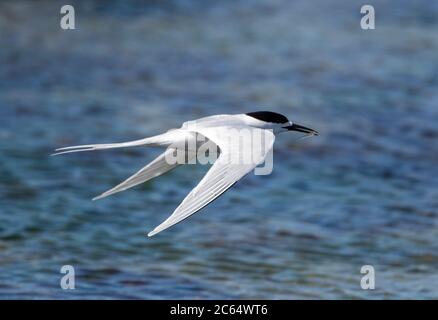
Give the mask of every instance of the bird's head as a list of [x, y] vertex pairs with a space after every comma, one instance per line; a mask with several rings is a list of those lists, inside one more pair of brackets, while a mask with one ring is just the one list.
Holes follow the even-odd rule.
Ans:
[[267, 129], [272, 129], [276, 133], [291, 131], [301, 132], [310, 135], [318, 135], [319, 133], [315, 130], [309, 128], [289, 121], [287, 117], [281, 114], [269, 111], [260, 111], [256, 112], [246, 113], [246, 115], [254, 119], [258, 120], [257, 124], [260, 124], [257, 126]]

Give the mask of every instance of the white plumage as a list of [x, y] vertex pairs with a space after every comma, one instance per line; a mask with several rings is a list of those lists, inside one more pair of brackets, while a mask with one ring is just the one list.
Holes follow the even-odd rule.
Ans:
[[[298, 131], [313, 135], [318, 133], [308, 128], [293, 124], [284, 116], [271, 112], [255, 112], [255, 113], [231, 115], [217, 115], [186, 122], [178, 129], [174, 129], [160, 135], [124, 143], [100, 144], [76, 146], [57, 149], [55, 155], [77, 152], [136, 146], [158, 146], [167, 147], [166, 151], [139, 171], [118, 185], [93, 199], [97, 200], [140, 184], [165, 173], [178, 166], [178, 162], [168, 161], [174, 153], [183, 149], [186, 155], [186, 160], [192, 160], [196, 158], [198, 149], [201, 145], [198, 135], [218, 146], [220, 150], [220, 155], [207, 173], [194, 189], [190, 192], [176, 209], [167, 219], [147, 235], [152, 236], [182, 221], [212, 202], [263, 161], [273, 145], [276, 133], [287, 131]], [[252, 140], [244, 140], [245, 137]]]

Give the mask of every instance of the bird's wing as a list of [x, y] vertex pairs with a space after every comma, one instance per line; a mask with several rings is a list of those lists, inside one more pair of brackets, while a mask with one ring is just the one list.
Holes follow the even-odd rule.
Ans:
[[[216, 127], [212, 128], [197, 128], [197, 132], [201, 134], [218, 145], [220, 149], [220, 156], [196, 187], [192, 190], [175, 210], [172, 215], [148, 234], [148, 236], [152, 236], [182, 221], [198, 211], [216, 199], [234, 184], [253, 169], [264, 160], [266, 155], [272, 148], [275, 137], [272, 131], [254, 128], [245, 128], [246, 132], [245, 137], [249, 131], [251, 137], [260, 136], [263, 142], [255, 138], [250, 141], [243, 139], [243, 144], [239, 130], [227, 127]], [[240, 160], [243, 156], [248, 159]]]
[[[92, 199], [97, 200], [119, 192], [124, 191], [139, 184], [143, 183], [151, 179], [161, 175], [176, 167], [180, 164], [176, 161], [169, 161], [171, 154], [176, 150], [172, 148], [168, 148], [165, 152], [160, 155], [155, 159], [129, 178], [113, 188]], [[191, 158], [191, 154], [194, 158], [195, 154], [194, 152], [189, 154], [189, 159]]]
[[52, 156], [70, 153], [79, 152], [99, 150], [118, 148], [130, 147], [135, 146], [164, 146], [172, 144], [182, 139], [188, 139], [189, 133], [185, 130], [174, 129], [159, 135], [138, 140], [119, 143], [98, 144], [94, 144], [74, 146], [67, 147], [55, 149], [56, 153], [52, 154]]

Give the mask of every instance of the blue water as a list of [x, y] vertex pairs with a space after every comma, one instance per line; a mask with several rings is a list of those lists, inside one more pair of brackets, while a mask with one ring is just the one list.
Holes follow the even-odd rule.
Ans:
[[[59, 28], [59, 1], [6, 1], [0, 3], [0, 298], [61, 299], [96, 298], [112, 299], [139, 298], [213, 299], [246, 298], [277, 299], [357, 299], [438, 298], [438, 3], [431, 1], [367, 1], [376, 8], [376, 29], [370, 32], [359, 29], [361, 1], [189, 1], [150, 1], [72, 2], [76, 9], [76, 31], [64, 31]], [[302, 140], [287, 134], [278, 137], [275, 147], [274, 172], [268, 176], [248, 176], [200, 213], [151, 239], [145, 235], [167, 217], [209, 168], [201, 166], [184, 166], [136, 188], [94, 203], [90, 199], [120, 182], [154, 158], [161, 150], [145, 148], [122, 149], [57, 157], [47, 157], [57, 147], [86, 143], [101, 143], [131, 140], [157, 134], [188, 120], [219, 113], [239, 113], [267, 109], [283, 113], [292, 120], [318, 130], [321, 136]], [[76, 290], [67, 291], [60, 289], [60, 267], [69, 264], [76, 268]], [[373, 264], [376, 276], [374, 291], [360, 289], [360, 267]]]

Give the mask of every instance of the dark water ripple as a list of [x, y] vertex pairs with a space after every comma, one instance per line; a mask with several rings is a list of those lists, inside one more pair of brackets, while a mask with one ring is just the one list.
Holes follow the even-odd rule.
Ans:
[[[377, 30], [365, 32], [359, 28], [359, 1], [176, 1], [149, 1], [147, 5], [133, 0], [102, 3], [98, 1], [76, 2], [79, 29], [69, 33], [59, 29], [58, 4], [54, 1], [1, 2], [0, 12], [0, 298], [112, 299], [163, 298], [187, 299], [272, 298], [298, 299], [380, 298], [437, 298], [438, 236], [438, 126], [437, 4], [424, 1], [373, 2], [378, 13]], [[145, 185], [103, 201], [93, 202], [89, 199], [123, 180], [155, 156], [157, 149], [120, 150], [53, 158], [47, 156], [56, 147], [74, 144], [130, 140], [157, 133], [179, 125], [181, 121], [212, 114], [243, 112], [267, 108], [283, 113], [320, 131], [319, 138], [301, 140], [285, 135], [277, 138], [274, 173], [266, 177], [249, 176], [199, 215], [161, 235], [148, 240], [146, 233], [163, 220], [202, 176], [207, 168], [190, 166], [176, 170]], [[67, 292], [59, 289], [60, 266], [71, 263], [77, 269], [76, 290]], [[377, 273], [376, 290], [371, 292], [360, 290], [360, 266], [372, 263]]]

